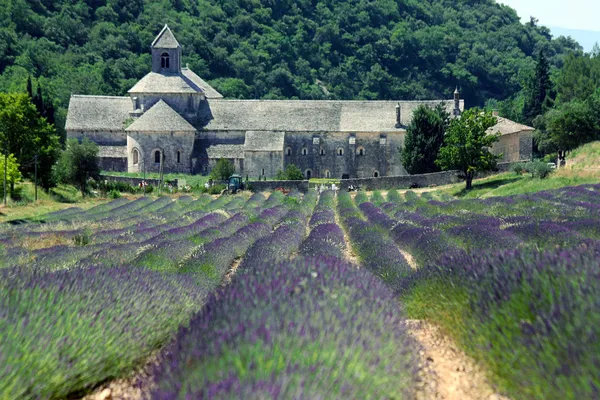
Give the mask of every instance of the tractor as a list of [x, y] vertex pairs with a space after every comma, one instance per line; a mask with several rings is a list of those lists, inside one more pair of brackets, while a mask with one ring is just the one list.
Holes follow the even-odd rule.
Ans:
[[221, 194], [235, 194], [243, 190], [244, 190], [244, 184], [240, 175], [236, 174], [233, 174], [229, 179], [227, 183], [227, 188], [223, 190]]

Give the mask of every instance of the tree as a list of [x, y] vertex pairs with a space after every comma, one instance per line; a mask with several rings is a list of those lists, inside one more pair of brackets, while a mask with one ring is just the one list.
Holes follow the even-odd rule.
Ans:
[[526, 124], [531, 125], [536, 117], [543, 114], [549, 107], [549, 95], [552, 88], [552, 83], [550, 79], [550, 66], [544, 54], [543, 50], [540, 50], [536, 59], [536, 64], [535, 73], [529, 84], [529, 87], [526, 94], [523, 112], [524, 113], [523, 118]]
[[435, 163], [440, 148], [443, 142], [445, 133], [448, 127], [450, 119], [450, 115], [442, 104], [440, 104], [434, 108], [423, 105], [419, 106], [413, 113], [413, 117], [407, 130], [404, 147], [401, 152], [401, 161], [406, 170], [411, 174], [416, 174], [429, 173], [439, 171], [439, 167]]
[[58, 162], [54, 167], [53, 171], [55, 179], [58, 183], [68, 183], [78, 186], [83, 196], [87, 195], [87, 184], [90, 179], [98, 179], [101, 171], [98, 162], [98, 146], [85, 137], [80, 144], [77, 139], [69, 139], [67, 142], [67, 147], [62, 153]]
[[222, 158], [217, 161], [215, 166], [212, 170], [210, 174], [210, 178], [214, 180], [221, 181], [225, 181], [229, 179], [235, 172], [235, 166], [227, 159]]
[[51, 169], [57, 158], [60, 149], [59, 138], [53, 126], [48, 123], [46, 119], [41, 116], [27, 94], [10, 93], [10, 94], [0, 93], [0, 149], [14, 155], [24, 177], [32, 179], [34, 175], [35, 167], [34, 159], [36, 154], [38, 155], [38, 179], [43, 188], [51, 188], [52, 180], [52, 174]]
[[466, 190], [472, 189], [472, 180], [477, 172], [489, 170], [494, 168], [499, 157], [490, 152], [491, 146], [499, 140], [499, 133], [491, 134], [487, 131], [497, 123], [497, 119], [489, 112], [484, 112], [477, 108], [473, 108], [464, 112], [461, 117], [451, 121], [448, 131], [444, 139], [444, 143], [440, 149], [436, 164], [445, 170], [458, 170], [463, 173], [466, 183]]
[[285, 169], [285, 171], [283, 171], [279, 170], [277, 174], [277, 179], [280, 180], [303, 180], [304, 178], [302, 171], [294, 164], [288, 164]]
[[[10, 154], [7, 158], [7, 184], [11, 188], [13, 188], [15, 183], [19, 182], [23, 179], [21, 173], [19, 170], [19, 166], [14, 155]], [[0, 190], [3, 194], [4, 186], [4, 167], [5, 159], [4, 155], [0, 155]]]
[[545, 135], [539, 134], [538, 140], [549, 148], [558, 151], [560, 159], [564, 159], [564, 153], [574, 149], [588, 142], [600, 139], [600, 88], [596, 93], [584, 101], [573, 101], [562, 104], [557, 108], [551, 110], [544, 116], [544, 122], [546, 130]]

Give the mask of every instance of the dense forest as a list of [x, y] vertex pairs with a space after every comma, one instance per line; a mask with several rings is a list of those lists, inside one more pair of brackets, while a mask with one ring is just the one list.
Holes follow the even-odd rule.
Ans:
[[63, 123], [70, 93], [122, 95], [150, 69], [149, 44], [167, 22], [184, 48], [184, 62], [228, 97], [244, 98], [359, 99], [404, 99], [449, 98], [457, 84], [468, 105], [483, 105], [488, 98], [502, 100], [518, 94], [535, 69], [535, 56], [542, 48], [552, 70], [561, 67], [568, 53], [582, 53], [581, 47], [570, 38], [553, 38], [547, 28], [538, 25], [535, 19], [522, 25], [514, 9], [488, 0], [152, 0], [0, 0], [0, 91], [26, 92], [27, 78], [32, 75], [35, 86], [42, 85], [44, 95], [57, 109], [57, 127]]

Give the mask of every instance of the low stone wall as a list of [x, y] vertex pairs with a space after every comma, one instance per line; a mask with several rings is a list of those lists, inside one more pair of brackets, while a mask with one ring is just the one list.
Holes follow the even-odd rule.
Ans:
[[[103, 182], [105, 180], [109, 182], [121, 182], [126, 183], [132, 186], [138, 186], [143, 180], [149, 185], [156, 187], [160, 184], [158, 179], [153, 179], [147, 178], [147, 179], [131, 177], [116, 176], [110, 175], [101, 175], [100, 178]], [[173, 186], [177, 186], [177, 180], [171, 180], [169, 181]]]
[[251, 191], [255, 192], [268, 191], [272, 191], [276, 189], [281, 188], [289, 190], [297, 190], [303, 193], [308, 192], [309, 188], [309, 180], [297, 181], [250, 181], [249, 183]]
[[[341, 180], [340, 185], [342, 189], [347, 189], [350, 185], [357, 186], [364, 190], [370, 191], [374, 190], [405, 189], [419, 187], [421, 188], [426, 187], [447, 185], [461, 182], [459, 171], [445, 171], [436, 173], [414, 175], [382, 177], [378, 178], [361, 178]], [[499, 173], [509, 171], [512, 163], [499, 163], [494, 171], [477, 174], [475, 178], [480, 178]]]

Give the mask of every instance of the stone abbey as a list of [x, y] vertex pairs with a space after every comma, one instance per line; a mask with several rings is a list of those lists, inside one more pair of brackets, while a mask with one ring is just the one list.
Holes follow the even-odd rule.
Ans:
[[[151, 45], [152, 57], [152, 70], [131, 88], [125, 97], [71, 95], [66, 124], [68, 138], [89, 138], [100, 146], [100, 165], [104, 171], [157, 172], [162, 164], [164, 173], [208, 174], [219, 159], [224, 158], [234, 163], [237, 172], [252, 179], [274, 176], [289, 164], [295, 164], [303, 171], [306, 178], [356, 178], [407, 175], [399, 160], [398, 150], [403, 147], [406, 126], [410, 122], [414, 109], [421, 104], [436, 105], [442, 102], [453, 116], [459, 115], [465, 108], [457, 90], [453, 99], [440, 101], [326, 101], [304, 100], [228, 100], [187, 67], [182, 66], [182, 48], [166, 24]], [[491, 129], [503, 135], [493, 150], [504, 157], [504, 161], [531, 159], [532, 129], [499, 117], [498, 125]]]

